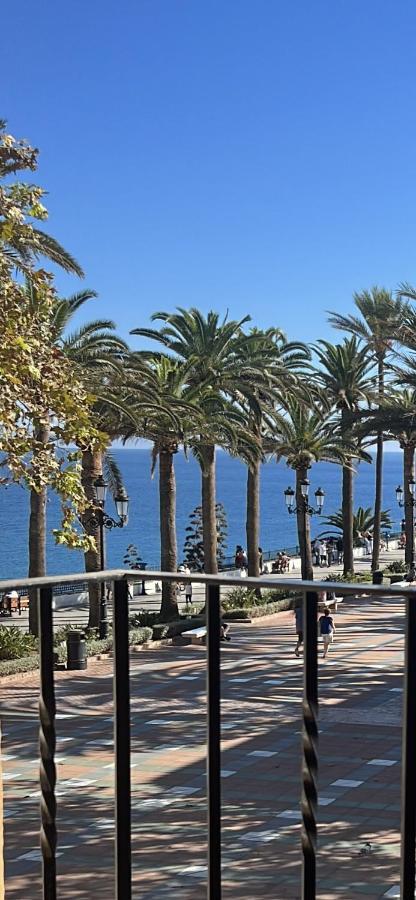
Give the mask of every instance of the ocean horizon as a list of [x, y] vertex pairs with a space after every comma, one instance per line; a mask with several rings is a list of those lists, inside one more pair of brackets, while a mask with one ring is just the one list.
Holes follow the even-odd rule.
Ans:
[[[112, 448], [120, 466], [130, 500], [129, 523], [125, 528], [107, 532], [107, 566], [122, 567], [124, 554], [128, 544], [135, 544], [149, 568], [160, 567], [158, 469], [152, 479], [150, 474], [151, 462], [149, 448]], [[297, 545], [296, 517], [287, 514], [283, 492], [288, 485], [294, 486], [294, 472], [283, 462], [270, 461], [262, 465], [261, 486], [261, 545], [264, 550], [293, 547]], [[0, 487], [0, 579], [26, 577], [28, 569], [28, 541], [29, 492], [18, 484]], [[217, 498], [225, 507], [228, 525], [228, 553], [233, 554], [237, 543], [245, 546], [246, 466], [219, 449], [217, 455]], [[185, 531], [191, 511], [200, 504], [200, 468], [191, 454], [187, 459], [182, 451], [176, 455], [178, 561], [182, 562]], [[49, 574], [63, 574], [84, 571], [83, 554], [55, 544], [51, 530], [59, 526], [59, 499], [50, 491], [47, 508], [48, 526], [47, 551], [47, 569]], [[322, 520], [341, 506], [341, 468], [328, 463], [318, 463], [310, 471], [311, 497], [318, 486], [325, 490], [325, 502], [322, 517], [314, 516], [312, 520], [312, 536], [326, 528]], [[396, 502], [395, 489], [402, 480], [402, 453], [391, 451], [385, 454], [383, 508], [389, 510], [395, 531], [399, 531], [402, 513]], [[374, 503], [375, 466], [361, 461], [357, 466], [355, 485], [355, 506], [371, 507]], [[116, 516], [112, 500], [108, 496], [106, 507], [109, 514]]]

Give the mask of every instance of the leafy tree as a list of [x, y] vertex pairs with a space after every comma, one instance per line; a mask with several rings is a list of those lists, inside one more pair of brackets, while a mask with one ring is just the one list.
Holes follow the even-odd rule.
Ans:
[[34, 224], [38, 221], [45, 221], [48, 216], [47, 210], [41, 201], [45, 193], [44, 189], [29, 183], [11, 182], [9, 177], [23, 170], [37, 171], [38, 151], [23, 140], [17, 140], [6, 132], [6, 122], [0, 119], [0, 178], [2, 182], [0, 188], [0, 250], [3, 260], [9, 271], [16, 269], [30, 277], [42, 257], [56, 264], [68, 272], [83, 277], [82, 266], [51, 236], [46, 234]]
[[[192, 512], [189, 517], [190, 523], [186, 528], [186, 537], [183, 552], [185, 560], [189, 567], [192, 571], [201, 572], [205, 571], [203, 531], [202, 506], [197, 506]], [[216, 503], [217, 556], [220, 569], [225, 558], [227, 546], [227, 519], [225, 509], [222, 503]]]
[[[359, 315], [343, 315], [336, 313], [330, 313], [329, 320], [334, 327], [352, 334], [363, 341], [370, 354], [375, 356], [378, 374], [378, 401], [381, 406], [385, 390], [386, 362], [396, 341], [400, 339], [409, 309], [408, 304], [400, 298], [395, 298], [387, 289], [376, 287], [354, 294], [354, 301]], [[381, 429], [377, 435], [376, 476], [374, 514], [375, 518], [372, 569], [376, 570], [379, 566], [379, 552], [381, 532], [381, 512], [383, 481], [383, 433]]]
[[[62, 526], [54, 532], [57, 542], [84, 549], [90, 545], [89, 536], [79, 533], [76, 524], [87, 504], [81, 481], [79, 455], [63, 450], [56, 454], [57, 443], [63, 448], [75, 443], [81, 445], [99, 442], [99, 434], [92, 424], [90, 399], [72, 363], [54, 343], [52, 321], [56, 297], [50, 275], [34, 267], [44, 245], [30, 221], [34, 217], [46, 218], [46, 212], [40, 203], [40, 189], [20, 183], [0, 184], [0, 331], [2, 335], [0, 350], [0, 451], [4, 454], [3, 463], [8, 478], [21, 483], [40, 494], [48, 484], [60, 495], [62, 506]], [[0, 138], [0, 176], [6, 177], [25, 167], [35, 168], [37, 152], [1, 132]], [[28, 275], [38, 299], [35, 305], [24, 284], [13, 279], [13, 270], [17, 267]], [[31, 628], [36, 632], [37, 624], [32, 615]]]
[[[109, 384], [110, 369], [116, 365], [127, 351], [127, 344], [114, 332], [115, 324], [110, 320], [95, 320], [84, 324], [76, 331], [68, 331], [74, 316], [85, 303], [97, 296], [95, 291], [85, 289], [67, 298], [56, 298], [51, 310], [51, 330], [50, 339], [57, 350], [76, 366], [78, 377], [88, 387], [91, 403], [91, 415], [101, 435], [101, 442], [83, 443], [81, 455], [81, 482], [87, 498], [92, 505], [95, 499], [94, 483], [105, 465], [110, 488], [113, 484], [118, 493], [124, 489], [121, 474], [113, 457], [106, 458], [105, 447], [109, 442], [109, 437], [105, 436], [105, 422], [102, 415], [98, 415], [98, 410], [103, 408], [103, 402], [97, 400], [97, 395], [105, 392], [105, 403], [108, 404], [117, 383], [113, 376], [111, 390]], [[29, 577], [46, 575], [46, 517], [47, 483], [40, 490], [32, 490], [30, 498], [29, 545]], [[87, 511], [82, 518], [83, 529], [91, 539], [85, 549], [85, 566], [87, 572], [99, 571], [101, 565], [102, 553], [100, 543], [100, 531], [94, 518]], [[89, 620], [90, 627], [97, 627], [99, 620], [100, 586], [92, 583], [89, 587], [90, 615]], [[27, 277], [25, 289], [32, 310], [35, 315], [41, 301], [35, 284]], [[37, 434], [40, 445], [47, 443], [50, 433], [50, 424], [46, 420], [40, 427]]]

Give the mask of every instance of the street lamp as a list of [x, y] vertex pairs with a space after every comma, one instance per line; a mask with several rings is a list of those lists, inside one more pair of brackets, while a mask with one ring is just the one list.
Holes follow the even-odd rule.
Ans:
[[[291, 514], [302, 513], [304, 518], [304, 532], [306, 535], [306, 516], [320, 515], [323, 508], [325, 497], [325, 491], [320, 487], [314, 493], [316, 503], [316, 507], [312, 507], [309, 502], [310, 481], [305, 477], [300, 483], [300, 500], [298, 505], [295, 505], [295, 491], [289, 486], [284, 492], [285, 501], [288, 513]], [[304, 577], [308, 567], [307, 563], [306, 548], [301, 547], [302, 561], [302, 577]]]
[[[94, 497], [96, 505], [94, 510], [88, 518], [88, 524], [99, 531], [100, 547], [101, 551], [100, 568], [103, 572], [106, 568], [105, 551], [105, 545], [104, 528], [110, 530], [116, 527], [121, 528], [125, 526], [128, 522], [129, 499], [126, 493], [122, 491], [115, 496], [114, 500], [118, 517], [118, 521], [114, 519], [106, 513], [105, 508], [108, 487], [107, 483], [101, 474], [94, 482]], [[108, 616], [106, 588], [104, 583], [101, 584], [99, 630], [99, 638], [104, 639], [108, 637]]]
[[[413, 511], [410, 516], [406, 516], [406, 511], [404, 520], [406, 541], [405, 548], [405, 560], [412, 568], [415, 562], [414, 553], [414, 516]], [[416, 482], [412, 476], [408, 482], [409, 495], [406, 499], [405, 492], [400, 484], [396, 489], [396, 499], [399, 507], [406, 510], [413, 509], [416, 505]]]
[[301, 506], [295, 506], [295, 491], [289, 486], [284, 492], [285, 501], [287, 509], [290, 514], [294, 514], [301, 511], [311, 516], [315, 514], [321, 515], [325, 498], [325, 492], [320, 486], [315, 492], [316, 508], [311, 507], [309, 504], [309, 495], [310, 483], [308, 479], [303, 479], [300, 484], [302, 502]]

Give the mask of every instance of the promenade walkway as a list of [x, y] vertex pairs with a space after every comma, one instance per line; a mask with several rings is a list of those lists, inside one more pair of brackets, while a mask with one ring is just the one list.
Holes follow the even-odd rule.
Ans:
[[[398, 897], [402, 673], [404, 609], [400, 600], [346, 600], [336, 618], [337, 637], [328, 660], [320, 660], [319, 900]], [[266, 624], [235, 627], [232, 644], [222, 646], [223, 781], [223, 871], [225, 900], [299, 899], [300, 860], [299, 831], [301, 694], [302, 662], [294, 657], [293, 615], [284, 612]], [[132, 659], [132, 746], [134, 895], [145, 900], [202, 900], [205, 896], [205, 648], [167, 647], [134, 655]], [[56, 674], [58, 718], [59, 896], [66, 900], [113, 900], [113, 793], [111, 661], [90, 663], [87, 672]], [[8, 900], [40, 900], [38, 834], [37, 677], [32, 675], [2, 686], [1, 710], [4, 733], [6, 882]]]
[[[54, 611], [54, 623], [56, 628], [69, 624], [76, 626], [86, 626], [88, 619], [88, 601], [86, 598], [84, 603], [76, 607], [72, 606], [64, 607]], [[160, 610], [161, 594], [150, 590], [145, 596], [138, 596], [130, 601], [129, 608], [132, 613], [144, 609], [157, 612]], [[0, 618], [0, 625], [20, 627], [24, 631], [28, 631], [28, 612], [24, 611], [20, 616], [15, 614], [11, 617]], [[342, 573], [342, 565], [337, 564], [330, 567], [314, 567], [314, 576], [317, 580]], [[384, 568], [394, 560], [404, 560], [404, 552], [400, 550], [382, 551], [380, 558], [380, 567]], [[355, 560], [355, 570], [357, 574], [362, 572], [369, 573], [371, 566], [370, 556]], [[282, 575], [273, 575], [274, 579], [294, 578], [301, 579], [300, 565]], [[202, 586], [195, 585], [193, 591], [193, 603], [204, 603], [204, 590]], [[181, 612], [186, 609], [184, 592], [179, 594], [179, 606]], [[265, 587], [267, 587], [267, 576], [264, 576]], [[240, 582], [244, 585], [243, 577]], [[234, 572], [229, 574], [235, 575], [238, 573]], [[111, 615], [111, 602], [109, 608]], [[65, 599], [61, 598], [61, 604]]]

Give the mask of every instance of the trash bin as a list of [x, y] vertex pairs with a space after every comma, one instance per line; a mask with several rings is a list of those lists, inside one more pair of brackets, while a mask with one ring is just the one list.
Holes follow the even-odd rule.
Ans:
[[383, 572], [380, 570], [376, 570], [373, 572], [372, 581], [373, 585], [382, 585], [383, 583]]
[[83, 670], [87, 668], [86, 641], [83, 631], [69, 631], [67, 637], [67, 670]]

